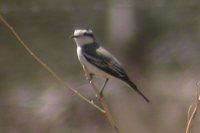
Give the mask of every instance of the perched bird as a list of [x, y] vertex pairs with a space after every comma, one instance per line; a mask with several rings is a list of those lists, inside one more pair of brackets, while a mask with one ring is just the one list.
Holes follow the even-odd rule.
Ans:
[[110, 77], [111, 78], [116, 79], [123, 82], [124, 83], [131, 88], [135, 90], [138, 94], [144, 98], [146, 102], [149, 102], [149, 100], [137, 87], [130, 79], [122, 67], [119, 61], [109, 52], [101, 46], [96, 43], [92, 30], [88, 29], [75, 29], [74, 33], [72, 36], [74, 39], [77, 46], [77, 52], [78, 58], [80, 62], [82, 65], [87, 77], [88, 77], [91, 81], [93, 76], [99, 76], [105, 78], [106, 80], [101, 91], [101, 95]]

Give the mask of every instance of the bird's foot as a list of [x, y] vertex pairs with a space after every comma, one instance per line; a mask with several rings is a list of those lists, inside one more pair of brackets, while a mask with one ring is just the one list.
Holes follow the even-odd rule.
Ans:
[[86, 78], [89, 82], [91, 82], [93, 77], [93, 74], [85, 74]]

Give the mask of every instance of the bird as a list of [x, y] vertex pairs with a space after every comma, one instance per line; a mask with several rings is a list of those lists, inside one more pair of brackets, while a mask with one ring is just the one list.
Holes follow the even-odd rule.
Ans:
[[74, 34], [70, 37], [73, 38], [77, 46], [77, 55], [80, 62], [85, 72], [86, 77], [91, 81], [93, 78], [93, 76], [97, 77], [101, 77], [105, 78], [105, 81], [102, 88], [100, 92], [101, 96], [103, 93], [103, 91], [109, 79], [115, 79], [122, 82], [123, 83], [134, 90], [148, 103], [151, 101], [137, 88], [137, 87], [130, 79], [119, 61], [107, 50], [97, 43], [92, 30], [90, 29], [74, 29]]

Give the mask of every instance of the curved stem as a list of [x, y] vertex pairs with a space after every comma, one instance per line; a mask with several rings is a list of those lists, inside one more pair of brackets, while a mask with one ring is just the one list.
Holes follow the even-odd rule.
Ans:
[[107, 119], [116, 133], [120, 133], [119, 132], [118, 128], [112, 116], [107, 104], [103, 95], [103, 92], [102, 95], [98, 89], [97, 89], [92, 80], [89, 81], [89, 82], [96, 95], [100, 102], [102, 107], [105, 111], [104, 115], [105, 115]]
[[42, 61], [39, 57], [35, 55], [32, 51], [24, 42], [14, 29], [0, 14], [0, 19], [3, 23], [12, 33], [20, 43], [31, 56], [46, 70], [50, 73], [50, 75], [66, 88], [71, 90], [73, 92], [83, 100], [85, 101], [100, 111], [100, 112], [105, 113], [105, 110], [104, 110], [98, 106], [99, 105], [93, 104], [95, 103], [91, 101], [81, 94], [75, 89], [66, 83], [65, 82], [65, 81], [60, 78], [49, 66]]
[[193, 120], [195, 117], [199, 108], [200, 102], [199, 86], [199, 83], [197, 83], [197, 93], [196, 100], [196, 104], [192, 112], [193, 113], [190, 113], [191, 109], [191, 105], [188, 112], [188, 115], [191, 115], [187, 117], [190, 118], [188, 120], [186, 129], [186, 133], [189, 133], [190, 130], [193, 122]]

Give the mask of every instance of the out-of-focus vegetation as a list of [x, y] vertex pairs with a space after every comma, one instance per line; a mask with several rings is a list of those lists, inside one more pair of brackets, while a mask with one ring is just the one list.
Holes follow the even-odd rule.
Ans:
[[[151, 104], [146, 104], [135, 92], [115, 81], [109, 82], [104, 92], [106, 98], [121, 131], [125, 133], [135, 132], [138, 133], [159, 133], [184, 132], [186, 125], [188, 108], [195, 96], [195, 84], [200, 78], [199, 74], [200, 60], [200, 42], [199, 38], [200, 34], [200, 5], [198, 1], [193, 0], [171, 1], [157, 0], [153, 1], [141, 0], [119, 0], [113, 1], [103, 0], [99, 1], [91, 0], [39, 0], [35, 1], [17, 0], [2, 0], [0, 4], [0, 13], [6, 18], [32, 50], [64, 79], [82, 93], [94, 100], [95, 98], [93, 92], [85, 79], [84, 74], [76, 56], [76, 47], [74, 41], [69, 38], [75, 28], [89, 28], [93, 29], [97, 41], [112, 52], [121, 62], [129, 75], [138, 86], [151, 100]], [[13, 133], [69, 133], [86, 133], [90, 132], [101, 133], [111, 133], [112, 129], [100, 112], [93, 108], [69, 91], [64, 90], [20, 45], [15, 38], [1, 22], [0, 24], [0, 132]], [[197, 133], [200, 129], [194, 124], [192, 132]], [[200, 123], [198, 116], [194, 123]], [[97, 84], [101, 85], [100, 80]]]

